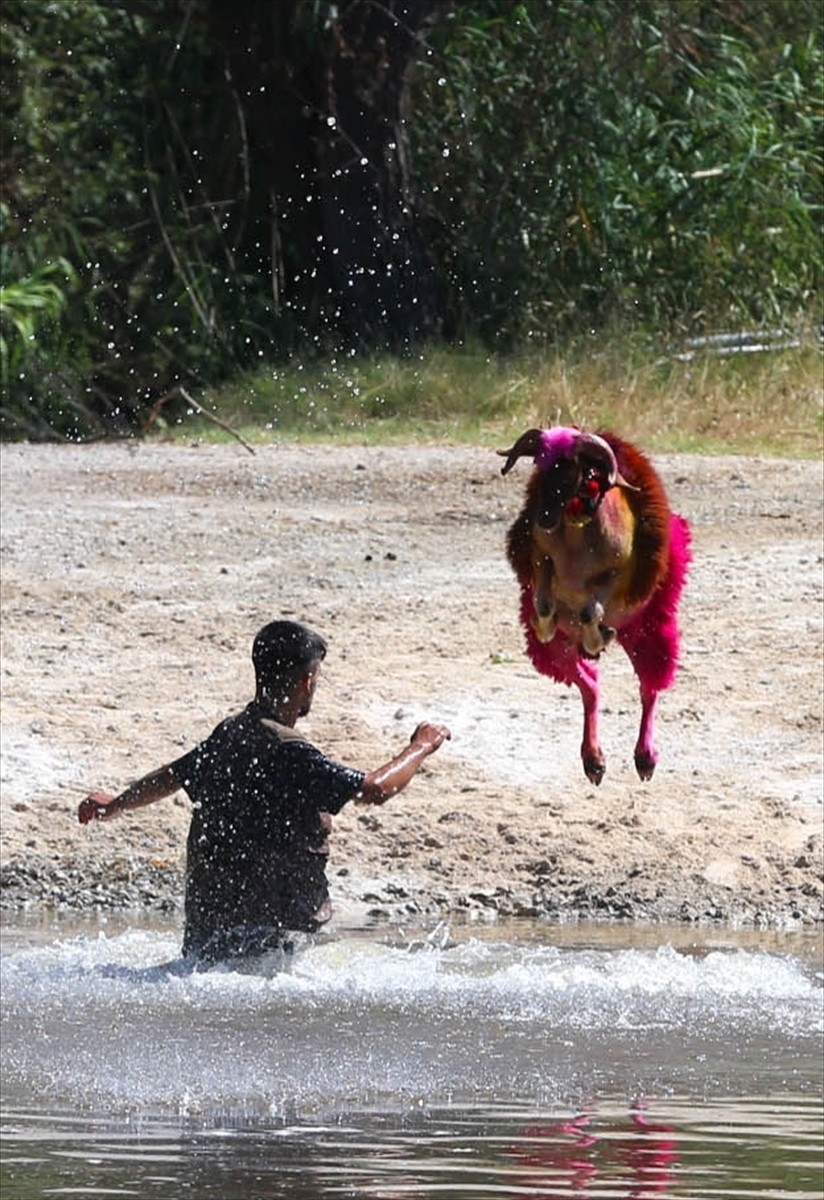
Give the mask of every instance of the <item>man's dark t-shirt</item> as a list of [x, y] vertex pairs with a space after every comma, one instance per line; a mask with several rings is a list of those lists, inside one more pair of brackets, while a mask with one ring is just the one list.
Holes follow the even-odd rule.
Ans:
[[170, 765], [173, 772], [194, 803], [187, 847], [184, 952], [215, 960], [268, 946], [285, 930], [315, 931], [330, 913], [326, 867], [330, 814], [336, 814], [362, 785], [364, 774], [328, 759], [292, 729], [277, 724], [255, 700], [243, 712], [222, 722], [204, 742]]

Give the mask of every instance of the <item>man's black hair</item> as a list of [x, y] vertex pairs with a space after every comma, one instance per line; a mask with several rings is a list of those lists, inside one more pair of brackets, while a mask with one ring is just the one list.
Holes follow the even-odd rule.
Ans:
[[252, 650], [252, 659], [255, 671], [257, 688], [271, 694], [273, 687], [283, 684], [290, 684], [325, 658], [327, 650], [326, 642], [320, 635], [299, 623], [288, 621], [274, 621], [262, 628], [255, 637]]

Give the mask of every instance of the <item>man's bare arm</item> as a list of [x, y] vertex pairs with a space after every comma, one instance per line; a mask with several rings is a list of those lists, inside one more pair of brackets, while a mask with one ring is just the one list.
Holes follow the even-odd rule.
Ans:
[[78, 819], [82, 825], [94, 820], [107, 820], [125, 811], [145, 806], [166, 797], [179, 789], [181, 784], [169, 765], [165, 765], [146, 775], [132, 784], [115, 797], [99, 791], [92, 791], [81, 803], [78, 810]]
[[408, 746], [386, 764], [367, 774], [355, 799], [360, 803], [380, 805], [405, 788], [428, 756], [436, 751], [452, 735], [447, 727], [424, 722], [420, 724], [414, 732]]

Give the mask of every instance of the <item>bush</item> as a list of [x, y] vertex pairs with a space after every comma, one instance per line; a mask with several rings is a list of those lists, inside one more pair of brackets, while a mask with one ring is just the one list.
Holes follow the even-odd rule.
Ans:
[[[553, 345], [591, 330], [652, 328], [662, 334], [793, 323], [816, 316], [821, 294], [822, 44], [817, 0], [473, 0], [444, 10], [414, 79], [410, 121], [414, 168], [429, 249], [449, 295], [447, 340], [498, 349]], [[4, 0], [0, 22], [0, 146], [2, 436], [85, 437], [137, 430], [181, 386], [194, 391], [309, 348], [343, 351], [340, 290], [359, 273], [356, 261], [331, 274], [304, 250], [321, 205], [296, 156], [279, 155], [280, 111], [271, 111], [272, 142], [256, 155], [246, 138], [244, 107], [260, 94], [303, 94], [304, 76], [337, 43], [331, 33], [345, 4], [300, 0], [243, 8], [260, 41], [236, 44], [234, 62], [250, 63], [249, 77], [232, 81], [214, 20], [228, 0]], [[295, 175], [278, 195], [272, 162]], [[335, 388], [326, 413], [334, 421]]]
[[622, 0], [523, 2], [462, 5], [427, 63], [416, 110], [418, 170], [439, 256], [448, 272], [454, 328], [463, 337], [478, 331], [488, 342], [510, 344], [529, 338], [556, 340], [573, 331], [620, 322], [697, 330], [808, 318], [821, 292], [822, 56], [820, 17], [802, 0], [791, 9], [772, 4], [627, 3]]

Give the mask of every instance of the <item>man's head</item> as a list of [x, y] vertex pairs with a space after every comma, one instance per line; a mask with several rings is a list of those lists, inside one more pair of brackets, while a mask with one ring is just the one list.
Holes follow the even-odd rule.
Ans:
[[326, 642], [321, 636], [299, 623], [288, 621], [274, 621], [262, 628], [255, 637], [252, 650], [252, 659], [255, 671], [257, 695], [279, 705], [291, 698], [299, 688], [303, 692], [301, 708], [297, 715], [304, 715], [308, 712], [314, 690], [314, 675], [327, 652]]

